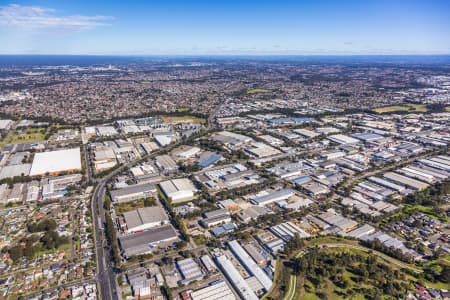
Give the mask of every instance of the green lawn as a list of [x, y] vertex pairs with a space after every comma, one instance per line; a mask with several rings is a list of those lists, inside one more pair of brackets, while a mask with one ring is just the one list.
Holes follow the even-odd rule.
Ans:
[[305, 293], [304, 297], [302, 298], [305, 300], [321, 300], [321, 298], [320, 298], [316, 295], [312, 293]]
[[182, 112], [186, 113], [184, 112], [189, 112], [191, 109], [187, 107], [180, 107], [176, 109], [176, 112]]
[[118, 204], [114, 204], [114, 209], [116, 214], [119, 215], [129, 211], [135, 210], [136, 209], [145, 207], [145, 203], [144, 199], [139, 199], [139, 200], [123, 203]]
[[206, 123], [206, 120], [203, 118], [201, 118], [193, 116], [161, 116], [161, 120], [165, 123]]
[[253, 89], [247, 90], [247, 94], [252, 94], [265, 93], [269, 93], [273, 91], [269, 89], [255, 88], [257, 89]]
[[9, 132], [5, 138], [0, 142], [0, 146], [2, 147], [7, 144], [17, 144], [43, 141], [45, 137], [47, 130], [46, 128], [27, 128], [29, 129], [21, 130], [17, 130]]
[[409, 104], [399, 105], [395, 105], [383, 107], [381, 107], [373, 109], [373, 111], [379, 114], [394, 112], [403, 112], [401, 111], [410, 112], [417, 112], [419, 113], [428, 111], [426, 105], [420, 104], [411, 104], [407, 103]]

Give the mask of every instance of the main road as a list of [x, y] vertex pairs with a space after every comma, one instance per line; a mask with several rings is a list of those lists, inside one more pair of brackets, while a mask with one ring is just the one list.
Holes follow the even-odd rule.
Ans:
[[[99, 179], [93, 193], [91, 204], [91, 208], [93, 213], [94, 235], [94, 241], [96, 250], [97, 276], [99, 287], [100, 299], [109, 299], [118, 300], [117, 292], [116, 279], [117, 270], [114, 264], [112, 254], [110, 250], [111, 245], [108, 244], [105, 233], [104, 227], [106, 223], [105, 215], [104, 202], [107, 184], [113, 177], [131, 167], [141, 162], [156, 156], [172, 149], [188, 141], [178, 141], [138, 159], [127, 163], [112, 171], [107, 175]], [[211, 125], [208, 121], [207, 130], [202, 133], [207, 133]], [[88, 159], [87, 155], [87, 147], [85, 147], [86, 160]], [[87, 161], [87, 165], [89, 165], [89, 161]]]

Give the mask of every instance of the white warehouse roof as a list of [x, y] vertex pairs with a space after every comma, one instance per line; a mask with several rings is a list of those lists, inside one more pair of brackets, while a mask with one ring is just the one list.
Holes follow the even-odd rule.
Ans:
[[70, 171], [81, 170], [81, 163], [80, 148], [74, 148], [72, 149], [68, 149], [52, 151], [40, 153], [35, 154], [30, 173], [30, 176], [41, 175], [48, 173], [57, 173], [66, 171]]
[[162, 182], [159, 185], [165, 195], [170, 198], [175, 202], [192, 197], [197, 190], [189, 179], [185, 178], [180, 178], [178, 179], [174, 179]]

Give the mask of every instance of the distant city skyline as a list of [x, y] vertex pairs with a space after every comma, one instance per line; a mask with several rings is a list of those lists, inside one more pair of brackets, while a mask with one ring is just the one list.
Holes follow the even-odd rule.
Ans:
[[390, 54], [450, 54], [450, 1], [385, 0], [377, 1], [327, 1], [323, 0], [313, 1], [191, 1], [64, 1], [49, 0], [45, 1], [5, 1], [0, 4], [0, 54], [81, 54], [104, 55], [325, 55]]

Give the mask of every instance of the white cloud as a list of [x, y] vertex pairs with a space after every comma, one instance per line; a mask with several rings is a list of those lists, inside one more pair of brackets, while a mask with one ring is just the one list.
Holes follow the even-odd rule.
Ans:
[[96, 27], [109, 25], [108, 21], [112, 20], [113, 18], [109, 16], [96, 15], [94, 16], [72, 15], [64, 16], [58, 15], [56, 10], [49, 8], [34, 6], [24, 6], [15, 4], [11, 4], [6, 6], [0, 6], [0, 25], [10, 27], [22, 29], [52, 29], [75, 30], [84, 30], [91, 29]]

